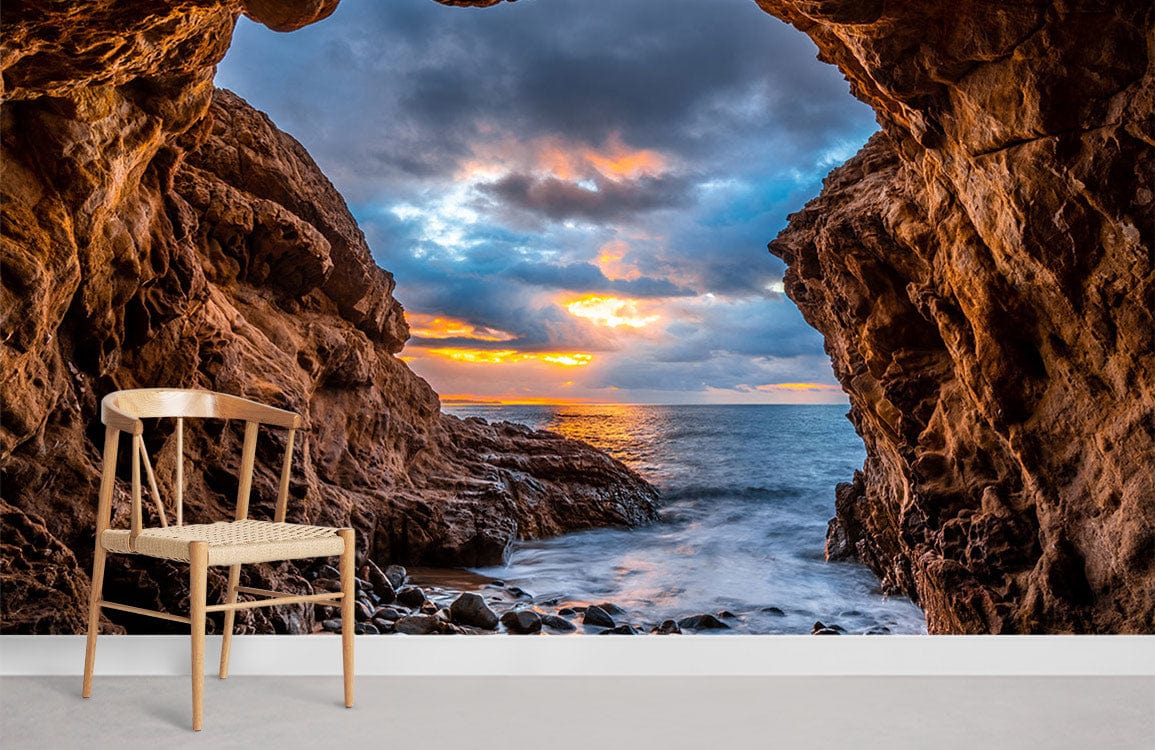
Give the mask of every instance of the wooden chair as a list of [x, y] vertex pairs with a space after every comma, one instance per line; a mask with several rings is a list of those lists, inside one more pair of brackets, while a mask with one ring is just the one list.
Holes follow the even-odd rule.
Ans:
[[[185, 623], [191, 626], [192, 698], [193, 730], [202, 730], [206, 613], [225, 612], [219, 678], [227, 678], [232, 633], [236, 609], [310, 602], [341, 604], [345, 706], [353, 706], [354, 563], [354, 530], [285, 523], [294, 437], [303, 420], [299, 415], [234, 396], [205, 391], [160, 388], [117, 391], [102, 400], [101, 418], [106, 427], [96, 526], [96, 536], [82, 696], [90, 698], [101, 607]], [[235, 516], [232, 522], [183, 524], [183, 423], [185, 418], [242, 419], [245, 425]], [[190, 612], [185, 616], [102, 600], [102, 588], [107, 553], [141, 555], [189, 563]], [[239, 586], [240, 565], [245, 564], [340, 555], [341, 592], [303, 595]], [[258, 432], [261, 423], [288, 430], [273, 522], [247, 519]], [[176, 418], [176, 446], [174, 524], [169, 525], [143, 439], [143, 418]], [[109, 529], [118, 450], [122, 431], [132, 436], [130, 529]], [[230, 569], [224, 603], [208, 605], [206, 592], [208, 566], [226, 566]], [[160, 527], [144, 527], [142, 519], [141, 463], [160, 521]], [[239, 593], [265, 598], [238, 602]]]

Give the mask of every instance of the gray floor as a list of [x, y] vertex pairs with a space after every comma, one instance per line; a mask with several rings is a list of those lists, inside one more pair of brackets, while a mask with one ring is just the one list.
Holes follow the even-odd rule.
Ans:
[[79, 677], [0, 678], [0, 744], [5, 748], [222, 748], [425, 747], [621, 748], [667, 750], [721, 748], [973, 749], [1123, 750], [1155, 748], [1155, 678], [650, 678], [359, 678], [357, 708], [342, 708], [340, 679], [235, 677], [225, 682], [206, 679], [205, 732], [191, 733], [187, 678], [96, 677], [93, 699], [81, 700]]

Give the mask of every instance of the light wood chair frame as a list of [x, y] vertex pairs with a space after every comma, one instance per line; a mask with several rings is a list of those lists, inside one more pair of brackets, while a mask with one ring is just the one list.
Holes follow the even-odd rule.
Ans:
[[[119, 444], [123, 432], [132, 438], [130, 539], [133, 543], [143, 529], [141, 468], [142, 463], [162, 528], [169, 525], [143, 438], [143, 418], [176, 418], [176, 445], [174, 523], [183, 526], [183, 500], [184, 418], [238, 419], [246, 421], [234, 520], [247, 520], [259, 427], [263, 424], [288, 430], [276, 501], [274, 522], [285, 522], [295, 435], [304, 422], [298, 414], [235, 396], [201, 390], [156, 388], [116, 391], [102, 399], [101, 418], [106, 427], [96, 523], [96, 541], [88, 614], [88, 623], [82, 697], [90, 698], [101, 609], [112, 609], [191, 625], [192, 723], [194, 731], [203, 727], [204, 652], [206, 614], [213, 612], [225, 612], [219, 678], [227, 679], [236, 610], [310, 602], [341, 607], [345, 706], [353, 707], [353, 663], [355, 583], [355, 531], [350, 528], [335, 529], [344, 544], [339, 564], [341, 591], [306, 595], [239, 586], [240, 564], [230, 565], [224, 603], [207, 604], [208, 541], [192, 541], [188, 543], [190, 610], [185, 616], [103, 600], [102, 591], [107, 553], [101, 537], [110, 526]], [[239, 593], [263, 598], [238, 602]]]

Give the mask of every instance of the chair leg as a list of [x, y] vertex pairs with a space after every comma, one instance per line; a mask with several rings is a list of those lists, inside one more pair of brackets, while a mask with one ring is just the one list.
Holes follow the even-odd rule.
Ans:
[[105, 568], [106, 553], [99, 539], [96, 546], [91, 583], [88, 616], [88, 624], [82, 693], [83, 698], [91, 697], [96, 645], [99, 630], [100, 606]]
[[189, 547], [190, 569], [190, 615], [191, 637], [192, 701], [192, 723], [194, 731], [201, 731], [203, 723], [203, 708], [205, 629], [207, 598], [207, 578], [208, 546], [207, 542], [190, 542]]
[[344, 542], [344, 550], [340, 559], [341, 584], [343, 595], [341, 602], [342, 622], [342, 648], [345, 706], [350, 709], [354, 703], [354, 636], [355, 620], [354, 613], [355, 591], [355, 533], [353, 529], [343, 529], [338, 532]]
[[[228, 677], [232, 638], [235, 620], [235, 610], [226, 610], [224, 616], [222, 646], [219, 670], [219, 679], [224, 679]], [[226, 603], [235, 604], [238, 595], [237, 590], [239, 583], [240, 565], [234, 565], [230, 567], [226, 597]]]

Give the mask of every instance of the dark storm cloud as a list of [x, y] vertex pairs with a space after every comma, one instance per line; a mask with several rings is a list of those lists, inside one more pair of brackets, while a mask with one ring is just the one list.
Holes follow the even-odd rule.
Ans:
[[294, 33], [290, 45], [244, 21], [220, 77], [222, 84], [246, 92], [258, 90], [277, 121], [329, 159], [367, 176], [449, 174], [484, 128], [497, 124], [522, 138], [559, 133], [597, 145], [616, 132], [628, 141], [688, 154], [727, 150], [727, 143], [774, 133], [803, 150], [817, 149], [851, 125], [859, 129], [870, 121], [868, 110], [847, 107], [846, 86], [834, 70], [815, 62], [812, 42], [759, 10], [751, 0], [631, 0], [526, 2], [479, 11], [441, 7], [430, 0], [344, 0], [334, 18]]
[[653, 177], [644, 175], [635, 179], [616, 180], [596, 177], [587, 185], [553, 177], [538, 177], [524, 174], [512, 173], [496, 181], [482, 186], [483, 191], [511, 206], [538, 213], [555, 220], [575, 218], [606, 221], [625, 218], [637, 213], [678, 206], [688, 201], [689, 183], [684, 177], [676, 176]]
[[611, 280], [597, 267], [588, 263], [572, 263], [554, 264], [542, 262], [518, 262], [498, 272], [500, 276], [547, 289], [567, 290], [582, 293], [614, 293], [643, 298], [688, 296], [694, 294], [694, 290], [679, 286], [665, 279], [645, 277]]

